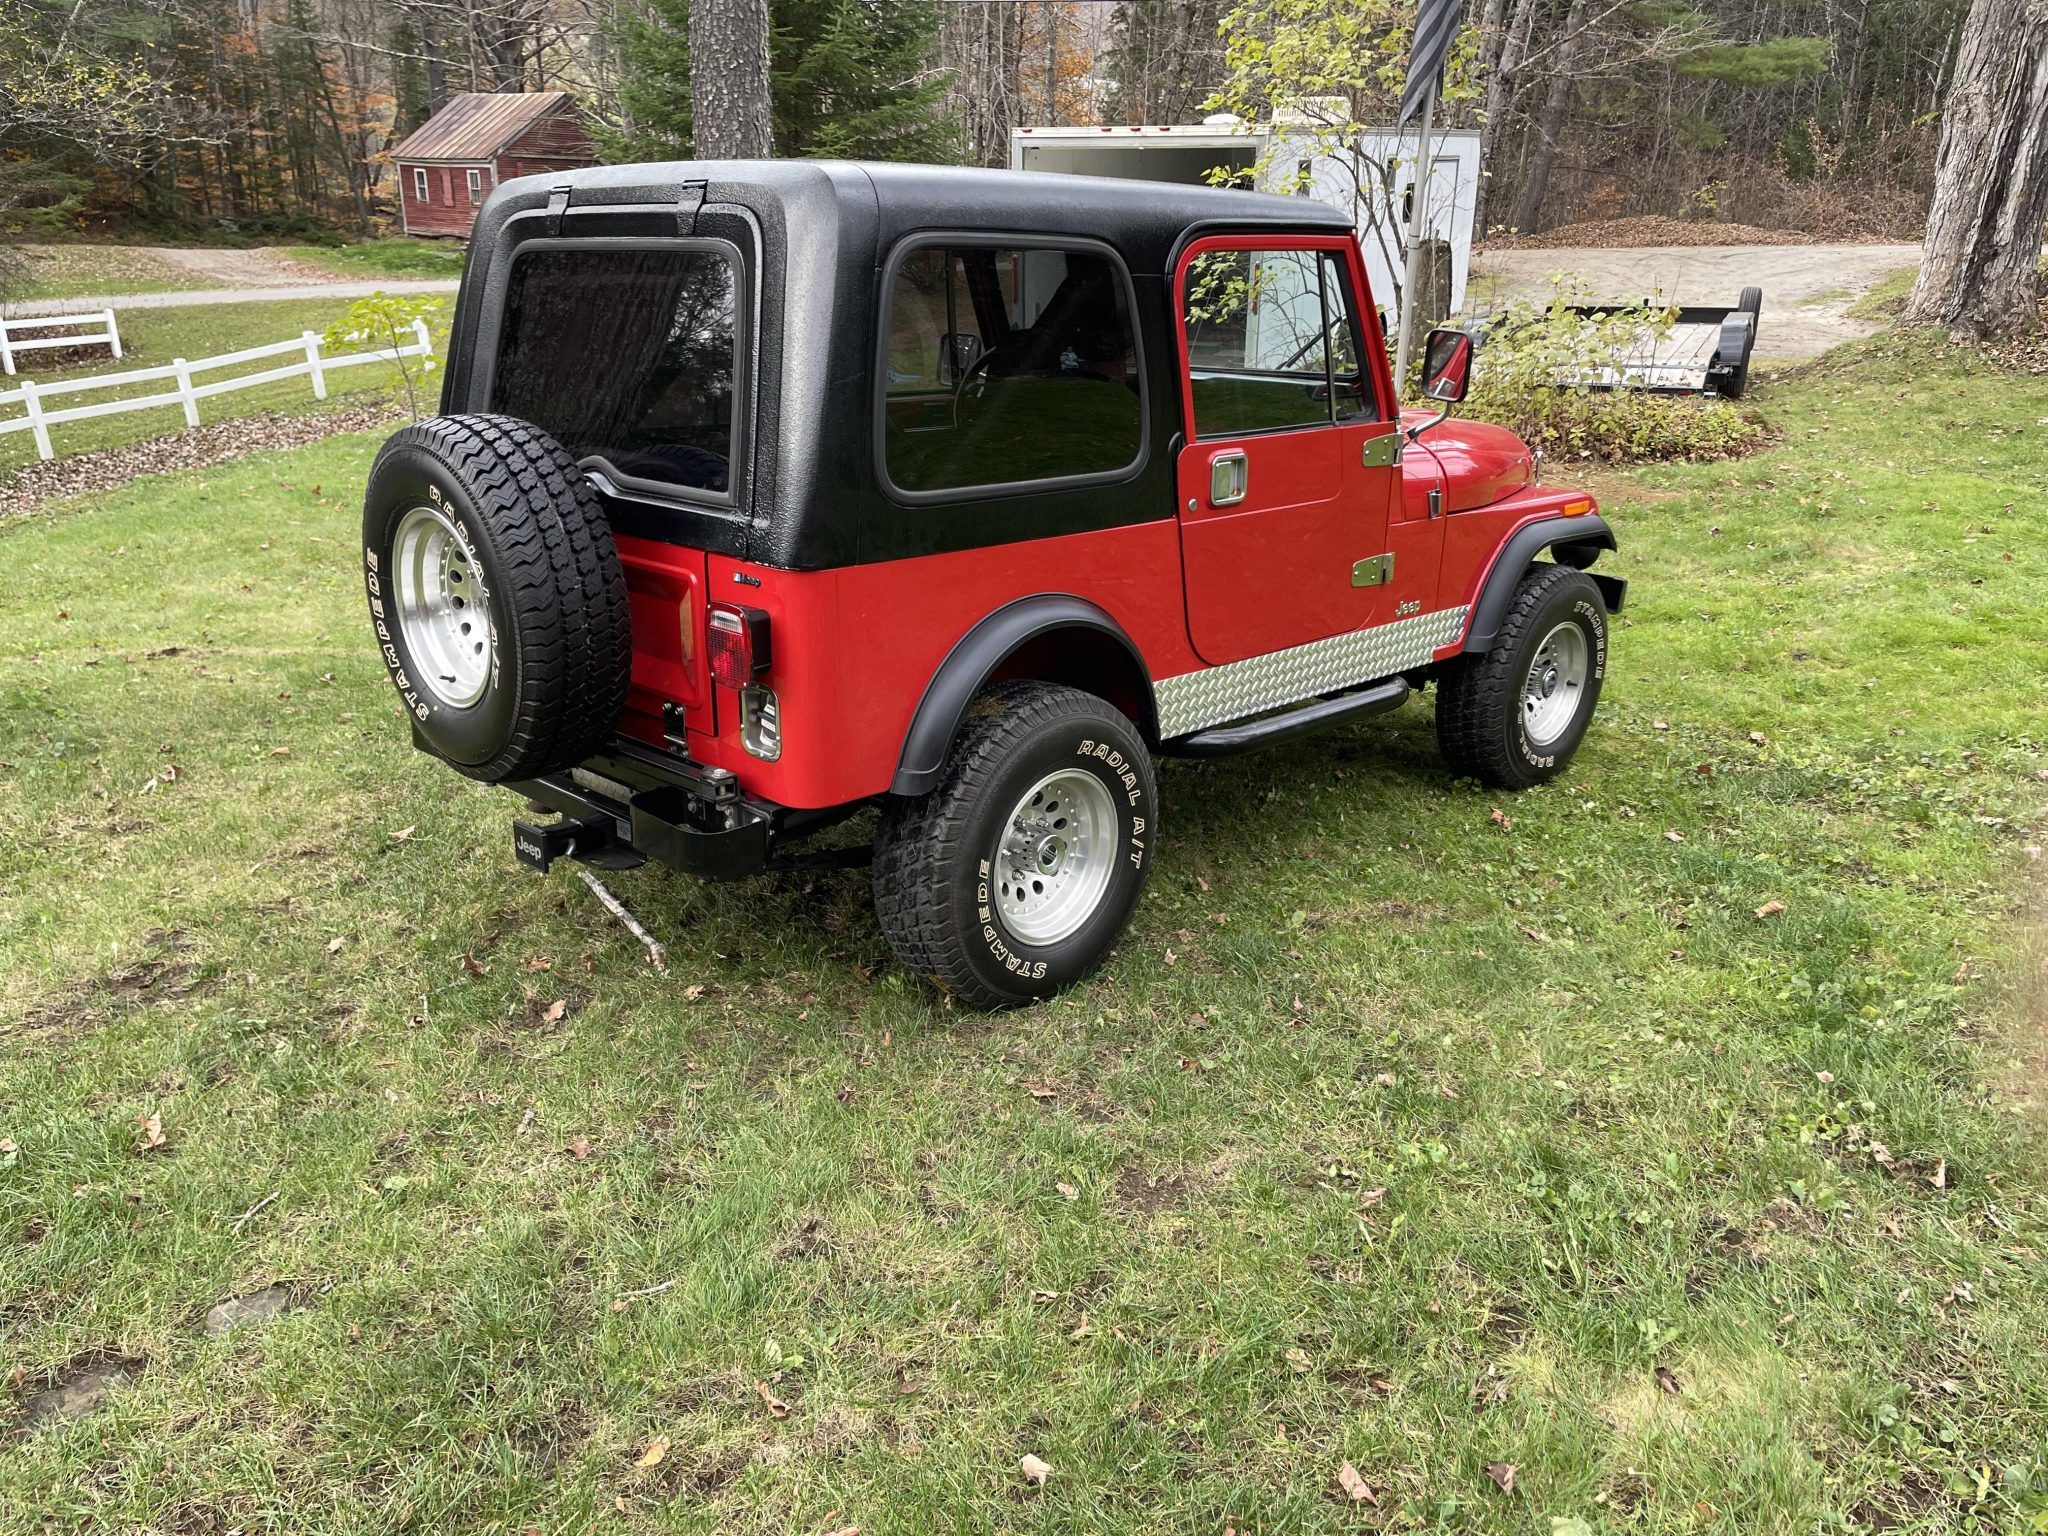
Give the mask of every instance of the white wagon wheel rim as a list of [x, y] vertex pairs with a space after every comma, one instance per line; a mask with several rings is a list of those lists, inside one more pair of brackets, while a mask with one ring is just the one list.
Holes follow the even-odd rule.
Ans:
[[486, 598], [476, 573], [471, 552], [447, 516], [438, 508], [422, 505], [408, 510], [398, 525], [392, 555], [396, 617], [419, 682], [444, 704], [458, 708], [470, 706], [484, 693], [490, 677], [494, 643]]
[[1018, 802], [999, 831], [992, 875], [1003, 926], [1019, 941], [1042, 947], [1070, 937], [1096, 912], [1108, 888], [1115, 861], [1119, 822], [1109, 791], [1096, 776], [1079, 769], [1063, 769], [1039, 780]]
[[1532, 745], [1541, 749], [1563, 736], [1576, 718], [1585, 699], [1590, 673], [1590, 647], [1582, 627], [1569, 619], [1552, 628], [1535, 649], [1523, 689], [1524, 729]]

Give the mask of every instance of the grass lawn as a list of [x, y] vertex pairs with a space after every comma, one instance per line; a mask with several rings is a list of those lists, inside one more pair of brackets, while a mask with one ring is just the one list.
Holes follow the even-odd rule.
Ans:
[[466, 246], [455, 242], [393, 237], [334, 247], [306, 246], [281, 248], [280, 255], [351, 278], [460, 279], [466, 255]]
[[[102, 346], [78, 355], [84, 360], [67, 367], [44, 366], [51, 353], [26, 353], [20, 364], [37, 383], [162, 366], [181, 356], [192, 361], [298, 337], [306, 330], [321, 332], [348, 309], [348, 299], [315, 300], [128, 310], [117, 316], [125, 355], [116, 362]], [[184, 424], [180, 408], [175, 404], [54, 425], [49, 430], [59, 455], [117, 446], [180, 431]], [[318, 410], [308, 378], [281, 380], [201, 401], [201, 422], [214, 422], [275, 409], [303, 413]], [[328, 375], [329, 410], [395, 389], [398, 380], [392, 364], [365, 364]], [[170, 381], [150, 381], [54, 399], [52, 409], [160, 393], [175, 387]], [[0, 437], [0, 475], [36, 459], [32, 434], [25, 431]], [[262, 359], [200, 376], [200, 383], [292, 362], [288, 357]], [[444, 349], [448, 312], [444, 309], [428, 320], [438, 355]], [[0, 407], [0, 418], [17, 419], [24, 413], [18, 402]], [[438, 394], [438, 372], [428, 379], [428, 393]], [[348, 350], [376, 350], [369, 344]]]
[[[1493, 1532], [2038, 1531], [2048, 1526], [2048, 1165], [2042, 1154], [2042, 951], [2026, 956], [2048, 788], [2048, 579], [2038, 553], [2048, 381], [1977, 372], [1967, 352], [1881, 339], [1764, 391], [1780, 446], [1746, 462], [1640, 471], [1602, 484], [1632, 584], [1598, 725], [1567, 778], [1514, 799], [1444, 780], [1427, 706], [1257, 758], [1162, 767], [1168, 843], [1135, 926], [1102, 976], [1049, 1006], [990, 1018], [951, 1012], [887, 959], [859, 873], [705, 887], [650, 869], [612, 883], [670, 949], [663, 977], [566, 868], [541, 881], [511, 862], [512, 802], [413, 753], [360, 612], [355, 500], [375, 444], [359, 437], [114, 492], [0, 532], [11, 579], [0, 640], [0, 1307], [13, 1404], [91, 1369], [114, 1385], [96, 1414], [41, 1423], [0, 1455], [0, 1529], [335, 1532]], [[272, 1321], [209, 1333], [208, 1308], [271, 1286]]]

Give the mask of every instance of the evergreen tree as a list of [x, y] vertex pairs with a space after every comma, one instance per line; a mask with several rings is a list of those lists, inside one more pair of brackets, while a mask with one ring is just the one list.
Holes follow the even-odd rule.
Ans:
[[[933, 64], [940, 16], [937, 0], [771, 0], [771, 89], [776, 154], [786, 156], [840, 156], [892, 160], [952, 161], [960, 157], [958, 125], [943, 109], [945, 81]], [[603, 148], [613, 160], [686, 156], [692, 143], [688, 0], [653, 0], [645, 12], [630, 19], [620, 34], [622, 128], [604, 135]]]

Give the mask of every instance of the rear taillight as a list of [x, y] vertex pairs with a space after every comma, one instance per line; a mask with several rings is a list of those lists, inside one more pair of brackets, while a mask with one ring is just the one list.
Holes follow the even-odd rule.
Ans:
[[708, 640], [707, 653], [711, 677], [719, 685], [736, 690], [746, 687], [770, 665], [769, 616], [763, 610], [715, 602], [708, 607]]

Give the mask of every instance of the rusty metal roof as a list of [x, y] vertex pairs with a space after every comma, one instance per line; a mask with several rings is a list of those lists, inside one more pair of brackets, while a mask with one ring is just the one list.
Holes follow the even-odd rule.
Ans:
[[444, 107], [391, 151], [392, 160], [419, 161], [488, 161], [511, 140], [554, 111], [570, 103], [566, 91], [539, 92], [463, 93], [452, 97]]

